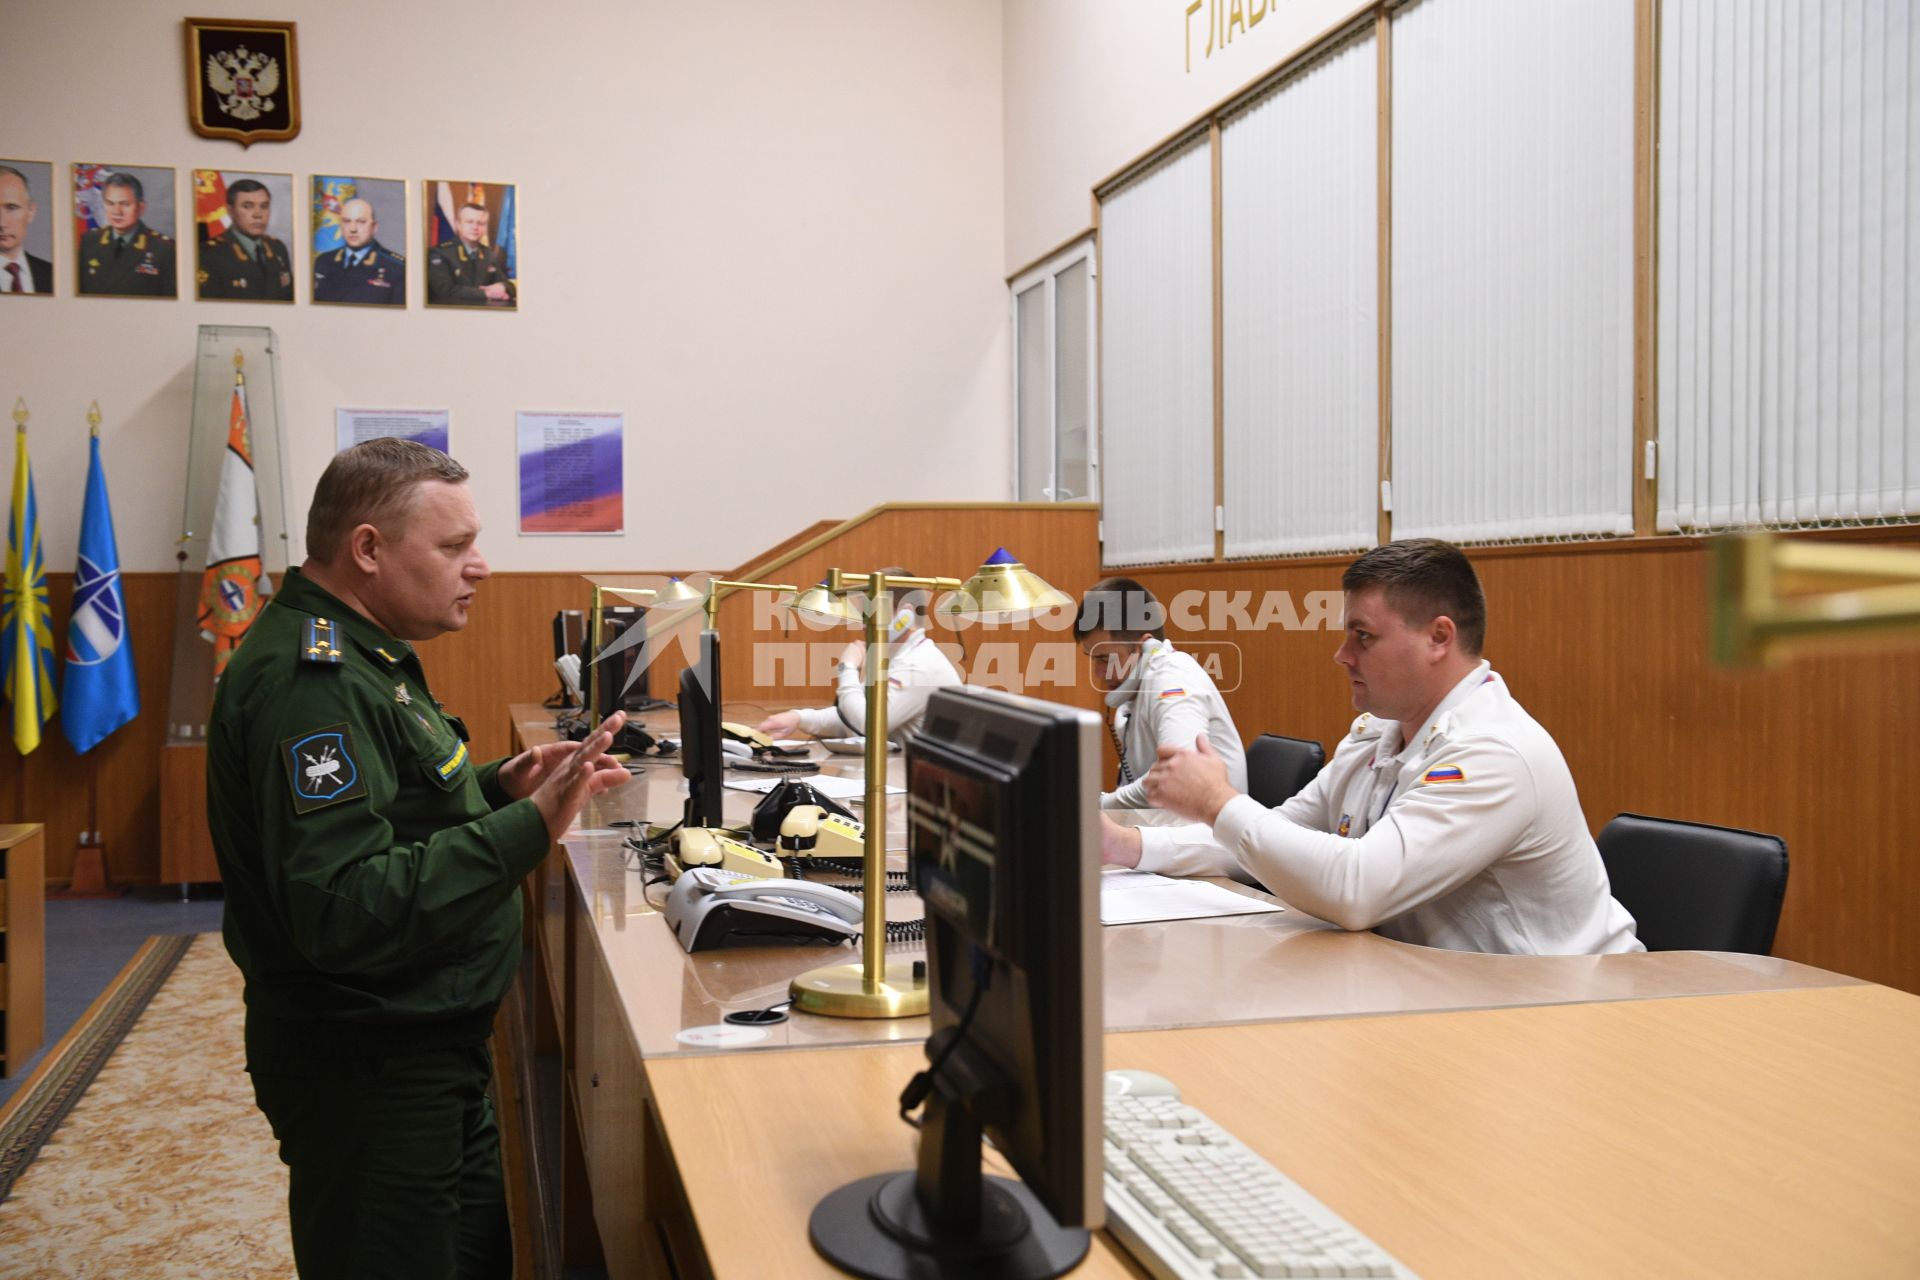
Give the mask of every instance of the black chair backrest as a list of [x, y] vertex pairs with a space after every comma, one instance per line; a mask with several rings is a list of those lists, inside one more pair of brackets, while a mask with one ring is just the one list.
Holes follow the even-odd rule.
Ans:
[[1248, 794], [1262, 805], [1270, 808], [1279, 806], [1306, 786], [1325, 764], [1325, 752], [1319, 742], [1263, 733], [1247, 748]]
[[1639, 937], [1649, 950], [1706, 950], [1770, 954], [1788, 877], [1788, 850], [1780, 837], [1751, 831], [1623, 813], [1609, 822], [1596, 839], [1616, 898], [1635, 918]]

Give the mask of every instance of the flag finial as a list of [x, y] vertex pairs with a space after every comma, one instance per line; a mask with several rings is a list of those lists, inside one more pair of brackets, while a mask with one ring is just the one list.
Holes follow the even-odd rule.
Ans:
[[29, 416], [23, 397], [18, 397], [13, 410], [13, 417], [19, 431], [24, 433]]
[[90, 434], [97, 438], [102, 417], [97, 400], [93, 400], [90, 404], [86, 417], [90, 427]]

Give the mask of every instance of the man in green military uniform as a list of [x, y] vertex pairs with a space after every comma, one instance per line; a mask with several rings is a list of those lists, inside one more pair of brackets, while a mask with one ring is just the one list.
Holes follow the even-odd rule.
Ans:
[[79, 290], [82, 294], [159, 297], [177, 297], [176, 258], [173, 239], [148, 227], [143, 221], [146, 208], [143, 183], [133, 173], [115, 172], [102, 185], [102, 210], [107, 225], [79, 238]]
[[199, 249], [198, 296], [201, 300], [235, 299], [242, 300], [293, 301], [293, 263], [286, 243], [268, 234], [271, 211], [271, 191], [256, 179], [240, 179], [227, 186], [226, 195], [232, 225], [227, 232], [202, 244]]
[[485, 206], [468, 202], [457, 210], [455, 222], [457, 241], [429, 248], [427, 273], [428, 303], [437, 305], [488, 306], [515, 307], [518, 285], [509, 276], [504, 248], [485, 243], [491, 215]]
[[486, 1047], [493, 1013], [519, 966], [522, 882], [593, 795], [627, 780], [627, 772], [604, 753], [623, 718], [616, 713], [582, 744], [560, 743], [480, 766], [468, 758], [466, 728], [434, 699], [413, 643], [462, 628], [486, 565], [475, 544], [480, 526], [462, 467], [442, 453], [409, 440], [375, 439], [338, 454], [320, 478], [308, 518], [308, 556], [261, 613], [221, 679], [209, 727], [208, 818], [226, 890], [225, 943], [246, 978], [248, 1072], [291, 1172], [289, 1214], [301, 1277], [507, 1277], [513, 1269]]

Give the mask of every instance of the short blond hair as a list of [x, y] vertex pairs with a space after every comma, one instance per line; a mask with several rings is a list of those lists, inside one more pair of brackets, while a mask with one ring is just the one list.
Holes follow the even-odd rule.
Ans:
[[308, 516], [306, 534], [308, 556], [328, 565], [338, 557], [350, 532], [361, 524], [371, 524], [388, 539], [402, 538], [418, 484], [433, 480], [454, 484], [466, 482], [470, 475], [460, 463], [438, 450], [412, 440], [396, 437], [367, 440], [335, 455], [317, 484]]

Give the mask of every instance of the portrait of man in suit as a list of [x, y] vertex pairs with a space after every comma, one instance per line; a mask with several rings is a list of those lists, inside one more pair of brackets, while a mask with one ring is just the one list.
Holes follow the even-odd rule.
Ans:
[[51, 164], [0, 159], [0, 294], [15, 296], [51, 296], [54, 287], [51, 259], [51, 233], [46, 224], [36, 225], [38, 206], [34, 191], [47, 192], [51, 179]]
[[427, 304], [515, 310], [518, 298], [517, 246], [515, 242], [515, 188], [511, 185], [464, 182], [431, 182], [427, 184], [428, 209]]

